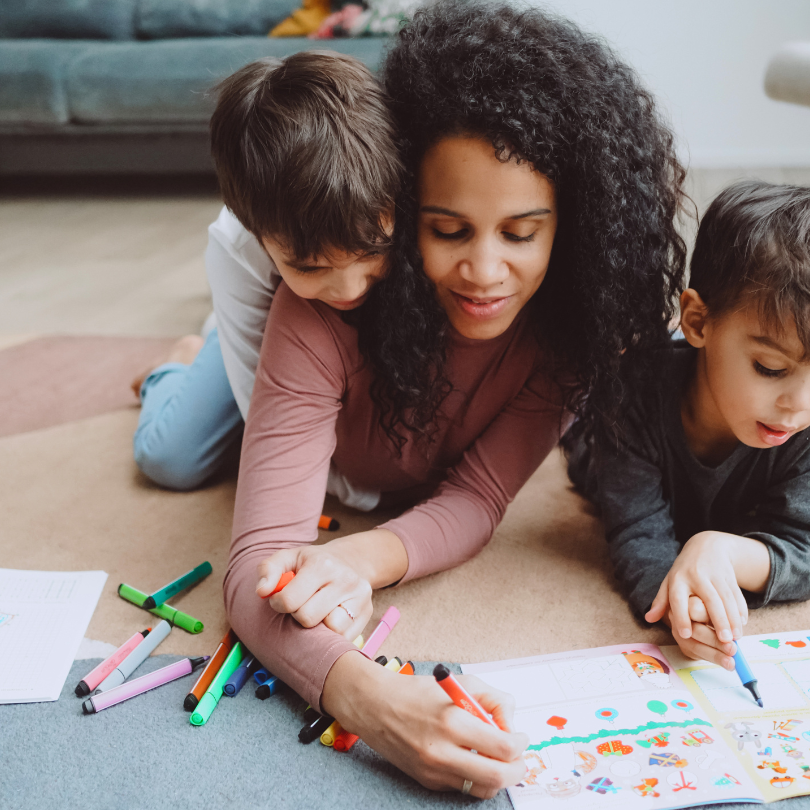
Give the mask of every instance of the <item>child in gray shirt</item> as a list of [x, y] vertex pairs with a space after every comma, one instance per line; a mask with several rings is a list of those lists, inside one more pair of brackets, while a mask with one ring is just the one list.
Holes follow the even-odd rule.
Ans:
[[650, 622], [666, 621], [683, 653], [733, 669], [734, 639], [741, 637], [748, 610], [776, 601], [810, 599], [810, 430], [810, 328], [810, 189], [745, 180], [726, 189], [712, 203], [701, 222], [691, 263], [690, 287], [681, 295], [681, 327], [686, 340], [676, 341], [662, 363], [661, 385], [647, 400], [628, 409], [619, 440], [581, 436], [569, 442], [569, 475], [576, 487], [601, 507], [614, 568], [634, 611]]

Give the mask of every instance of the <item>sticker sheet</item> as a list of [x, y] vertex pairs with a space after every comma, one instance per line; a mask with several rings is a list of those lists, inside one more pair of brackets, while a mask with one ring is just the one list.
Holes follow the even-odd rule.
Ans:
[[524, 756], [529, 770], [522, 784], [508, 790], [515, 810], [535, 808], [676, 808], [715, 802], [748, 801], [762, 803], [762, 797], [742, 763], [735, 757], [736, 741], [717, 732], [703, 707], [685, 686], [657, 646], [640, 644], [595, 649], [554, 655], [462, 666], [463, 672], [473, 674], [495, 687], [514, 695], [517, 705], [515, 729], [529, 734], [530, 744]]
[[736, 674], [702, 661], [698, 662], [683, 658], [676, 647], [665, 653], [697, 703], [721, 734], [725, 742], [733, 748], [767, 802], [810, 793], [810, 630], [804, 631], [745, 637], [739, 643], [756, 679], [764, 706], [759, 708]]

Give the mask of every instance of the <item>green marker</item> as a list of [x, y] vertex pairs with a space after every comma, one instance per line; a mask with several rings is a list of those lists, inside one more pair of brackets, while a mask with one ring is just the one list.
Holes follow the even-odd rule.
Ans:
[[[149, 610], [149, 612], [190, 633], [197, 634], [203, 631], [204, 626], [201, 621], [166, 604], [162, 604], [158, 607]], [[148, 595], [122, 582], [118, 590], [119, 596], [139, 607], [143, 607]]]
[[190, 717], [190, 722], [197, 726], [203, 725], [208, 720], [223, 694], [225, 684], [241, 662], [244, 652], [241, 642], [236, 642], [210, 685]]
[[170, 598], [200, 581], [212, 573], [212, 567], [210, 563], [206, 561], [147, 597], [143, 605], [147, 609], [152, 609], [163, 604]]

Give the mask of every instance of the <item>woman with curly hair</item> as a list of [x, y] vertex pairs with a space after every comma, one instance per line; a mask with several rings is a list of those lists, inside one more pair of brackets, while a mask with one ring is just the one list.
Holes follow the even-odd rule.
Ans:
[[[371, 591], [461, 564], [486, 545], [510, 501], [556, 443], [573, 413], [596, 430], [612, 432], [624, 401], [643, 395], [681, 287], [685, 250], [673, 224], [681, 206], [683, 171], [673, 154], [672, 137], [634, 73], [599, 41], [541, 10], [439, 0], [402, 29], [385, 65], [384, 80], [399, 125], [407, 177], [396, 214], [394, 254], [387, 275], [368, 292], [363, 306], [343, 315], [280, 287], [270, 312], [245, 436], [225, 597], [232, 628], [264, 665], [307, 699], [427, 787], [489, 796], [523, 778], [526, 736], [511, 732], [511, 698], [471, 678], [466, 683], [501, 728], [489, 726], [454, 707], [430, 677], [397, 678], [356, 651], [349, 641], [371, 616]], [[374, 530], [313, 547], [330, 460], [348, 481], [412, 508]], [[273, 595], [284, 572], [296, 572], [293, 581]]]

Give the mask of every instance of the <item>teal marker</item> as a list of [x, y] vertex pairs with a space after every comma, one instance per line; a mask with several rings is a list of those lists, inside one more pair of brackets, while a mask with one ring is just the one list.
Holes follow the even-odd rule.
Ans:
[[173, 596], [197, 583], [212, 573], [212, 565], [207, 561], [150, 595], [143, 603], [143, 607], [147, 609], [152, 609], [164, 603]]
[[223, 694], [225, 684], [234, 672], [238, 668], [244, 654], [244, 648], [241, 642], [236, 642], [212, 682], [192, 713], [190, 720], [191, 724], [198, 726], [202, 725], [208, 720]]

